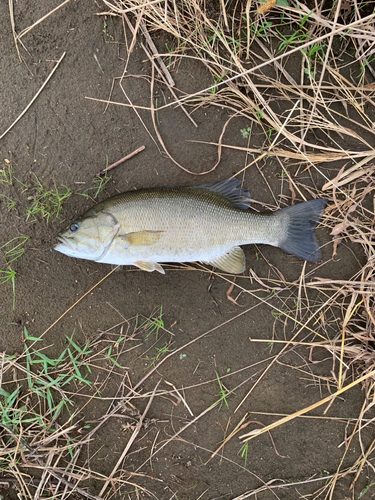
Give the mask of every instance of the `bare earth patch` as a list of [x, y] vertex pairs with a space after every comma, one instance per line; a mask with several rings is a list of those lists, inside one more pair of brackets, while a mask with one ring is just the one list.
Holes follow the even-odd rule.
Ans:
[[[1, 3], [0, 127], [0, 498], [13, 499], [57, 498], [194, 500], [295, 499], [368, 499], [374, 496], [374, 377], [375, 373], [374, 246], [374, 45], [374, 4], [360, 1], [317, 2], [269, 1], [258, 13], [259, 2], [167, 2], [132, 0], [20, 0]], [[166, 276], [130, 268], [115, 272], [108, 266], [66, 257], [52, 250], [59, 232], [97, 202], [119, 192], [145, 187], [198, 185], [237, 176], [251, 192], [254, 211], [272, 211], [307, 199], [326, 198], [329, 204], [317, 233], [324, 257], [319, 264], [306, 263], [275, 248], [260, 245], [246, 247], [247, 270], [237, 278], [200, 264], [166, 265]]]

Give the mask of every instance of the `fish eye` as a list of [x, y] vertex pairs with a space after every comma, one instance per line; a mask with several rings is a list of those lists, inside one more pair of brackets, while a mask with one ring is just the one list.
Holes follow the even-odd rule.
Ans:
[[76, 232], [79, 228], [79, 227], [78, 223], [73, 223], [70, 227], [70, 231], [72, 232]]

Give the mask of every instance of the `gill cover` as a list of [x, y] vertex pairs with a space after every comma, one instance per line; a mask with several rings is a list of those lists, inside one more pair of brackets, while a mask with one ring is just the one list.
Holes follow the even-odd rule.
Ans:
[[118, 233], [120, 226], [117, 220], [109, 213], [104, 211], [98, 212], [92, 209], [80, 219], [75, 222], [59, 236], [60, 243], [56, 245], [55, 250], [72, 257], [93, 260], [99, 260], [107, 253], [114, 239]]

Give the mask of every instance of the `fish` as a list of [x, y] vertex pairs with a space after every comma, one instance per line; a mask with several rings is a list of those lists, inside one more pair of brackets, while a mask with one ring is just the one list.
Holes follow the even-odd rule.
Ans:
[[327, 203], [326, 199], [316, 199], [300, 203], [269, 213], [258, 213], [250, 209], [251, 200], [249, 190], [239, 186], [240, 181], [235, 178], [194, 187], [166, 187], [143, 189], [125, 192], [106, 199], [91, 208], [59, 235], [55, 250], [68, 256], [117, 266], [132, 265], [149, 272], [156, 271], [165, 275], [162, 263], [202, 262], [227, 273], [240, 274], [246, 270], [245, 254], [241, 246], [252, 244], [265, 244], [277, 247], [303, 260], [318, 262], [321, 258], [321, 252], [315, 234], [315, 229], [319, 222]]

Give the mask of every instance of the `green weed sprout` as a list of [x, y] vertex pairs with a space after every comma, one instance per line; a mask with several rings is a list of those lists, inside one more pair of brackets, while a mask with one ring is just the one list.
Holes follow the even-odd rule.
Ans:
[[98, 198], [99, 194], [101, 194], [104, 190], [104, 189], [107, 184], [112, 178], [112, 177], [108, 175], [106, 169], [108, 166], [108, 157], [107, 157], [105, 170], [104, 168], [105, 173], [104, 175], [99, 177], [95, 177], [92, 181], [92, 185], [84, 191], [81, 195], [85, 197], [86, 198], [91, 198], [95, 200]]
[[13, 311], [15, 308], [15, 300], [16, 296], [15, 289], [15, 283], [16, 271], [12, 270], [11, 264], [16, 260], [22, 256], [25, 250], [24, 246], [28, 239], [28, 237], [24, 236], [19, 236], [10, 240], [2, 246], [1, 245], [0, 249], [3, 253], [6, 264], [6, 270], [0, 270], [0, 285], [5, 283], [10, 282], [12, 286], [13, 296]]
[[221, 76], [213, 75], [213, 76], [215, 80], [215, 84], [211, 88], [209, 91], [210, 93], [215, 94], [216, 94], [217, 89], [217, 85], [222, 82], [227, 75], [225, 74]]
[[12, 285], [13, 297], [13, 311], [15, 308], [15, 282], [16, 272], [10, 268], [6, 270], [0, 270], [0, 285], [3, 284], [8, 283], [6, 282], [10, 281]]
[[358, 497], [358, 500], [362, 499], [367, 492], [368, 492], [371, 487], [375, 485], [375, 482], [373, 482], [367, 486], [363, 489]]
[[40, 216], [46, 219], [47, 225], [51, 217], [59, 218], [63, 204], [72, 193], [71, 189], [65, 185], [61, 186], [61, 188], [49, 189], [35, 176], [34, 186], [32, 189], [34, 190], [34, 194], [28, 198], [32, 202], [30, 207], [26, 210], [26, 220]]
[[[38, 424], [47, 432], [56, 432], [51, 425], [58, 417], [64, 408], [70, 413], [70, 407], [72, 403], [65, 395], [61, 398], [64, 387], [71, 383], [84, 383], [89, 386], [93, 385], [81, 373], [83, 366], [90, 373], [89, 367], [85, 362], [91, 352], [86, 344], [82, 349], [73, 340], [73, 335], [67, 338], [69, 345], [58, 358], [51, 358], [44, 353], [26, 344], [30, 342], [34, 343], [43, 342], [43, 339], [29, 335], [28, 330], [24, 326], [24, 333], [26, 365], [25, 369], [27, 386], [30, 392], [44, 402], [48, 412], [42, 415], [37, 410], [37, 405], [30, 406], [27, 399], [20, 397], [25, 388], [18, 384], [14, 390], [10, 391], [0, 388], [0, 422], [14, 433], [20, 434], [22, 428], [28, 427]], [[46, 424], [49, 419], [49, 425]]]
[[154, 357], [148, 358], [146, 358], [146, 360], [152, 362], [146, 367], [149, 368], [152, 366], [155, 366], [156, 363], [161, 360], [161, 358], [165, 356], [168, 353], [172, 352], [175, 349], [169, 349], [170, 343], [166, 342], [163, 346], [159, 348], [157, 347], [155, 348], [157, 353]]
[[16, 205], [16, 202], [12, 200], [12, 199], [7, 196], [3, 194], [0, 194], [0, 197], [2, 197], [7, 207], [8, 211], [8, 212], [12, 210]]
[[137, 328], [138, 333], [141, 332], [147, 332], [146, 339], [154, 333], [157, 341], [158, 339], [160, 329], [164, 329], [164, 322], [162, 318], [163, 314], [163, 308], [162, 306], [158, 309], [153, 313], [152, 313], [150, 317]]
[[244, 466], [246, 469], [248, 457], [248, 452], [249, 444], [247, 441], [241, 448], [239, 453], [240, 453], [241, 458], [245, 459], [244, 460]]
[[12, 185], [13, 179], [13, 168], [9, 160], [5, 159], [4, 161], [5, 163], [4, 165], [0, 165], [0, 183], [3, 184]]
[[17, 178], [14, 176], [14, 172], [13, 167], [11, 163], [8, 159], [4, 159], [4, 164], [0, 166], [0, 184], [13, 185], [13, 180], [17, 181], [23, 188], [27, 189], [27, 186]]
[[108, 32], [108, 24], [104, 19], [104, 26], [102, 31], [105, 35], [107, 37], [111, 40], [114, 41], [114, 37], [110, 34]]
[[227, 396], [231, 391], [230, 391], [224, 387], [217, 372], [215, 372], [217, 380], [219, 385], [220, 391], [220, 398], [218, 401], [214, 403], [215, 405], [219, 403], [220, 403], [220, 409], [224, 401], [226, 407], [229, 408], [229, 405], [226, 398]]
[[243, 138], [245, 139], [249, 138], [251, 131], [251, 127], [246, 128], [248, 129], [240, 129], [240, 132]]

